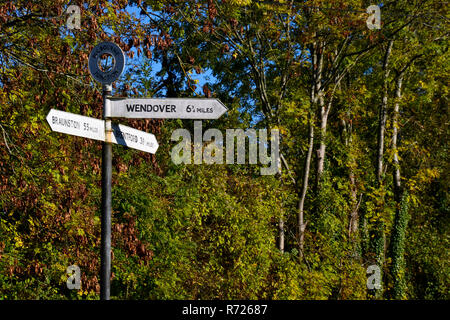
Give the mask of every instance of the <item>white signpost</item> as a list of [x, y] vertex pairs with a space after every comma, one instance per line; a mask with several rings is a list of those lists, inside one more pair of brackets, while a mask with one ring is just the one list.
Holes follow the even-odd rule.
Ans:
[[102, 120], [84, 116], [66, 112], [53, 109], [51, 109], [46, 118], [52, 130], [57, 132], [93, 139], [101, 141], [105, 141], [105, 127], [104, 120]]
[[[111, 197], [112, 175], [112, 143], [118, 144], [155, 154], [159, 146], [154, 135], [119, 124], [112, 124], [111, 118], [156, 118], [179, 119], [217, 119], [228, 110], [218, 99], [179, 98], [117, 98], [111, 97], [112, 83], [119, 78], [125, 68], [125, 55], [117, 44], [110, 42], [102, 42], [94, 47], [89, 57], [88, 66], [90, 72], [94, 79], [103, 84], [103, 120], [97, 119], [52, 109], [47, 116], [46, 119], [53, 131], [103, 141], [102, 154], [102, 195], [101, 218], [101, 242], [100, 299], [109, 301], [110, 295], [111, 263]], [[112, 65], [109, 69], [101, 65], [102, 60], [109, 56], [112, 58]]]
[[107, 97], [111, 105], [111, 117], [136, 118], [155, 118], [178, 119], [217, 119], [227, 111], [227, 108], [218, 99], [194, 98], [119, 98]]
[[118, 124], [112, 124], [112, 128], [113, 132], [112, 137], [112, 142], [118, 144], [130, 147], [131, 148], [155, 154], [159, 146], [155, 136], [152, 134], [148, 133], [126, 126]]
[[[105, 141], [105, 121], [62, 111], [51, 109], [46, 118], [52, 130], [58, 132], [81, 137], [93, 139], [101, 141]], [[155, 154], [159, 146], [157, 142], [156, 138], [153, 134], [144, 132], [130, 127], [118, 124], [112, 124], [112, 131], [111, 142], [139, 150]]]

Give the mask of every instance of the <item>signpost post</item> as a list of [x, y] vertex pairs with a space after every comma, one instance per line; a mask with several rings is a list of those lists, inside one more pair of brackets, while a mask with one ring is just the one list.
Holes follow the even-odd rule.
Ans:
[[111, 265], [111, 196], [112, 174], [112, 134], [111, 121], [109, 117], [107, 105], [107, 96], [111, 94], [111, 84], [103, 84], [103, 118], [105, 121], [105, 140], [102, 147], [102, 199], [101, 204], [102, 208], [101, 213], [101, 263], [100, 286], [100, 296], [101, 300], [110, 300], [110, 287]]
[[[88, 66], [92, 77], [103, 85], [103, 119], [97, 119], [52, 109], [46, 118], [52, 130], [58, 132], [103, 141], [102, 152], [102, 192], [101, 225], [101, 261], [100, 284], [100, 299], [105, 300], [110, 300], [111, 254], [111, 199], [112, 165], [112, 143], [123, 145], [146, 152], [155, 153], [158, 148], [158, 143], [154, 135], [131, 128], [123, 125], [111, 123], [111, 118], [115, 117], [134, 118], [210, 119], [217, 119], [228, 110], [218, 99], [172, 98], [117, 98], [111, 97], [112, 84], [123, 72], [125, 64], [125, 57], [123, 51], [116, 44], [109, 42], [102, 42], [94, 47], [89, 57]], [[112, 66], [107, 70], [100, 67], [100, 61], [107, 55], [112, 56]]]
[[[112, 173], [112, 132], [110, 108], [107, 97], [111, 95], [112, 83], [117, 80], [124, 70], [125, 62], [125, 57], [123, 52], [118, 45], [110, 42], [104, 42], [95, 46], [90, 55], [88, 63], [89, 70], [94, 79], [103, 84], [103, 118], [105, 121], [105, 140], [102, 147], [102, 199], [101, 222], [101, 262], [100, 285], [100, 296], [101, 300], [110, 300], [111, 256], [111, 195]], [[110, 55], [113, 59], [113, 64], [110, 70], [102, 70], [99, 65], [101, 60], [104, 55]]]

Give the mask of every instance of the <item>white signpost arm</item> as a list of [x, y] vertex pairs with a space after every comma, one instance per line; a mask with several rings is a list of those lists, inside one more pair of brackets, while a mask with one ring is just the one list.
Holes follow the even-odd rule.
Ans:
[[175, 119], [217, 119], [228, 111], [224, 104], [219, 99], [195, 98], [110, 98], [111, 108], [111, 117], [136, 118], [144, 119], [149, 118], [158, 119], [156, 118]]

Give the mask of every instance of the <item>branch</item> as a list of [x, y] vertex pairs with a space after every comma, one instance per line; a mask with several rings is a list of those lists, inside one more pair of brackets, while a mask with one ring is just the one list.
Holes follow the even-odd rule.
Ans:
[[84, 86], [89, 87], [91, 86], [87, 84], [78, 79], [71, 75], [66, 73], [52, 71], [35, 66], [23, 60], [11, 52], [4, 51], [5, 54], [13, 58], [18, 61], [18, 62], [35, 70], [47, 74], [50, 72], [56, 74], [65, 76], [83, 85]]
[[0, 123], [0, 128], [2, 129], [3, 137], [4, 141], [10, 155], [11, 154], [12, 156], [12, 152], [7, 142], [6, 136], [6, 132], [2, 125]]
[[412, 65], [415, 60], [424, 55], [425, 54], [418, 54], [414, 56], [413, 56], [410, 60], [405, 66], [405, 67], [400, 70], [398, 70], [394, 68], [394, 72], [395, 72], [397, 77], [399, 77]]
[[297, 182], [293, 175], [292, 174], [292, 173], [284, 156], [280, 152], [280, 157], [282, 161], [283, 164], [288, 171], [288, 174], [295, 186], [297, 183]]

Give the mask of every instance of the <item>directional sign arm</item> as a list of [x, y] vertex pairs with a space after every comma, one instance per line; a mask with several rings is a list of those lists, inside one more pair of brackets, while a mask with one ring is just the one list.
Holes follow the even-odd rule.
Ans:
[[84, 116], [66, 112], [53, 109], [51, 109], [46, 118], [52, 130], [57, 132], [103, 141], [105, 140], [104, 120], [102, 120]]
[[155, 154], [159, 146], [155, 136], [152, 134], [148, 133], [126, 126], [118, 124], [112, 124], [113, 135], [112, 136], [112, 142], [118, 144], [139, 150]]
[[111, 102], [111, 117], [138, 118], [151, 118], [184, 119], [217, 119], [224, 114], [228, 110], [223, 103], [216, 99], [181, 98], [164, 98], [159, 99], [149, 98], [109, 98]]
[[[47, 116], [46, 119], [53, 131], [97, 140], [101, 141], [105, 141], [105, 121], [62, 111], [52, 109]], [[123, 145], [135, 149], [155, 154], [159, 146], [155, 136], [153, 134], [144, 132], [133, 128], [118, 124], [112, 124], [113, 135], [112, 136], [112, 143]]]

